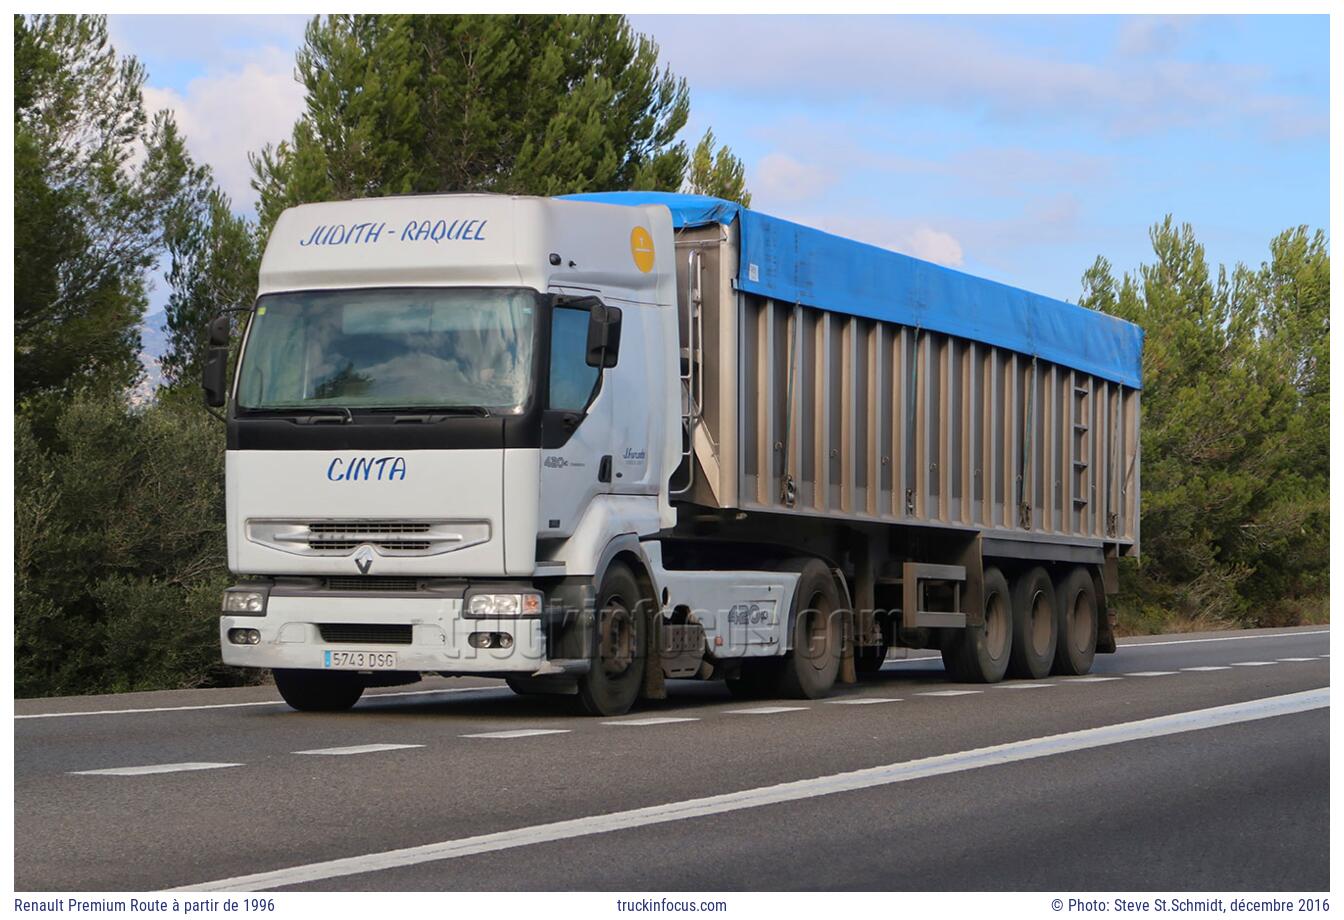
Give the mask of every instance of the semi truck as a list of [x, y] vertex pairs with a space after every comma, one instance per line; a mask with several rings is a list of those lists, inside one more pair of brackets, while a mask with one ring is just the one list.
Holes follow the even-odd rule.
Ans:
[[[226, 423], [227, 564], [239, 580], [225, 592], [219, 632], [224, 663], [272, 670], [281, 696], [296, 710], [348, 710], [367, 688], [412, 683], [427, 675], [502, 677], [516, 693], [568, 693], [589, 713], [609, 717], [666, 694], [669, 679], [724, 680], [732, 695], [816, 698], [872, 674], [902, 649], [937, 649], [952, 680], [970, 683], [1087, 673], [1097, 653], [1113, 652], [1118, 559], [1139, 553], [1141, 329], [1119, 319], [700, 195], [622, 192], [546, 198], [473, 194], [392, 197], [299, 205], [280, 215], [263, 254], [256, 303], [240, 318], [225, 314], [210, 322], [205, 401]], [[242, 330], [230, 380], [232, 328]]]

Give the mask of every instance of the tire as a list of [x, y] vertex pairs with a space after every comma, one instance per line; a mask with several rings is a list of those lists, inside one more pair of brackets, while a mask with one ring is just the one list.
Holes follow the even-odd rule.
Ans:
[[817, 559], [807, 559], [792, 563], [783, 569], [800, 571], [791, 618], [791, 648], [782, 661], [777, 688], [780, 695], [789, 698], [816, 699], [828, 695], [839, 673], [843, 632], [841, 601], [832, 573], [825, 563]]
[[303, 669], [274, 669], [273, 674], [277, 688], [285, 702], [294, 709], [303, 712], [335, 712], [349, 710], [360, 698], [365, 688], [364, 683], [357, 673], [350, 672], [330, 671]]
[[594, 614], [595, 645], [589, 672], [578, 679], [578, 698], [583, 711], [594, 716], [615, 716], [628, 712], [638, 697], [642, 685], [647, 651], [650, 601], [644, 597], [631, 570], [623, 564], [615, 563], [609, 568], [602, 581]]
[[983, 592], [983, 624], [956, 631], [955, 638], [942, 651], [943, 661], [950, 680], [971, 683], [995, 683], [1002, 680], [1008, 670], [1013, 644], [1012, 615], [1011, 600], [1007, 581], [999, 569], [991, 566], [984, 569], [982, 578]]
[[1014, 580], [1012, 588], [1013, 640], [1008, 672], [1014, 677], [1036, 679], [1047, 677], [1053, 665], [1058, 641], [1058, 623], [1055, 613], [1055, 591], [1048, 573], [1040, 566], [1021, 572]]
[[1057, 588], [1055, 598], [1058, 641], [1052, 669], [1055, 674], [1073, 676], [1086, 674], [1091, 670], [1096, 652], [1099, 632], [1099, 608], [1093, 579], [1084, 567], [1072, 567]]

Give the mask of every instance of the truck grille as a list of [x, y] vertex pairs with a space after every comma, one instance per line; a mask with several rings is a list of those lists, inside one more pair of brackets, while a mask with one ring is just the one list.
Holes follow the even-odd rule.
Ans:
[[331, 576], [324, 579], [324, 586], [327, 590], [335, 592], [397, 592], [404, 593], [417, 591], [419, 587], [418, 579], [389, 576]]
[[323, 641], [335, 644], [394, 644], [409, 645], [412, 641], [412, 626], [400, 624], [317, 624]]
[[489, 521], [355, 519], [348, 520], [247, 520], [247, 535], [250, 540], [288, 553], [311, 556], [350, 556], [361, 546], [368, 545], [384, 556], [420, 556], [441, 554], [488, 542], [492, 535]]
[[432, 526], [430, 522], [405, 521], [320, 521], [308, 523], [308, 546], [315, 550], [353, 550], [366, 541], [382, 550], [423, 551], [430, 547], [430, 540], [412, 538], [430, 533]]

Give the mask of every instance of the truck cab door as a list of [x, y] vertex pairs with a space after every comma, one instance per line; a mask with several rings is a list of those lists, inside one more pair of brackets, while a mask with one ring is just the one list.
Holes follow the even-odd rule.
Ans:
[[612, 491], [613, 461], [612, 407], [617, 397], [610, 379], [613, 369], [592, 368], [586, 361], [590, 308], [580, 300], [568, 305], [562, 299], [551, 309], [548, 381], [543, 409], [538, 534], [540, 538], [569, 537], [594, 496]]

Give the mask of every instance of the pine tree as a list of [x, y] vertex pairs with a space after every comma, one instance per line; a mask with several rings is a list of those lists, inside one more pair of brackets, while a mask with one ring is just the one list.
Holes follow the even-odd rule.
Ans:
[[1303, 599], [1321, 601], [1328, 564], [1328, 385], [1328, 257], [1323, 234], [1309, 235], [1304, 227], [1284, 233], [1271, 242], [1271, 259], [1257, 272], [1240, 265], [1212, 273], [1189, 224], [1177, 226], [1169, 216], [1150, 231], [1156, 261], [1116, 280], [1110, 264], [1101, 257], [1084, 273], [1082, 305], [1133, 320], [1145, 329], [1142, 407], [1142, 564], [1122, 570], [1126, 600], [1134, 614], [1164, 621], [1172, 612], [1191, 622], [1258, 625], [1296, 621]]
[[154, 262], [162, 242], [162, 216], [167, 202], [179, 192], [185, 164], [169, 149], [174, 127], [166, 112], [149, 117], [141, 104], [145, 70], [133, 57], [120, 57], [110, 45], [103, 16], [43, 16], [15, 18], [15, 397], [18, 408], [36, 416], [36, 429], [47, 432], [58, 405], [79, 389], [118, 394], [140, 376], [138, 327], [147, 301], [145, 273]]
[[751, 197], [745, 186], [745, 168], [741, 160], [734, 156], [726, 145], [714, 150], [716, 139], [711, 128], [706, 132], [692, 154], [687, 182], [687, 191], [737, 202], [744, 207], [750, 207]]
[[[263, 236], [284, 208], [300, 202], [388, 194], [476, 191], [544, 195], [599, 190], [681, 188], [689, 165], [686, 145], [676, 139], [690, 111], [686, 83], [658, 64], [658, 46], [616, 15], [354, 15], [312, 20], [299, 56], [298, 74], [306, 89], [306, 109], [288, 140], [258, 152], [253, 161]], [[725, 148], [719, 155], [725, 165], [733, 160]]]

